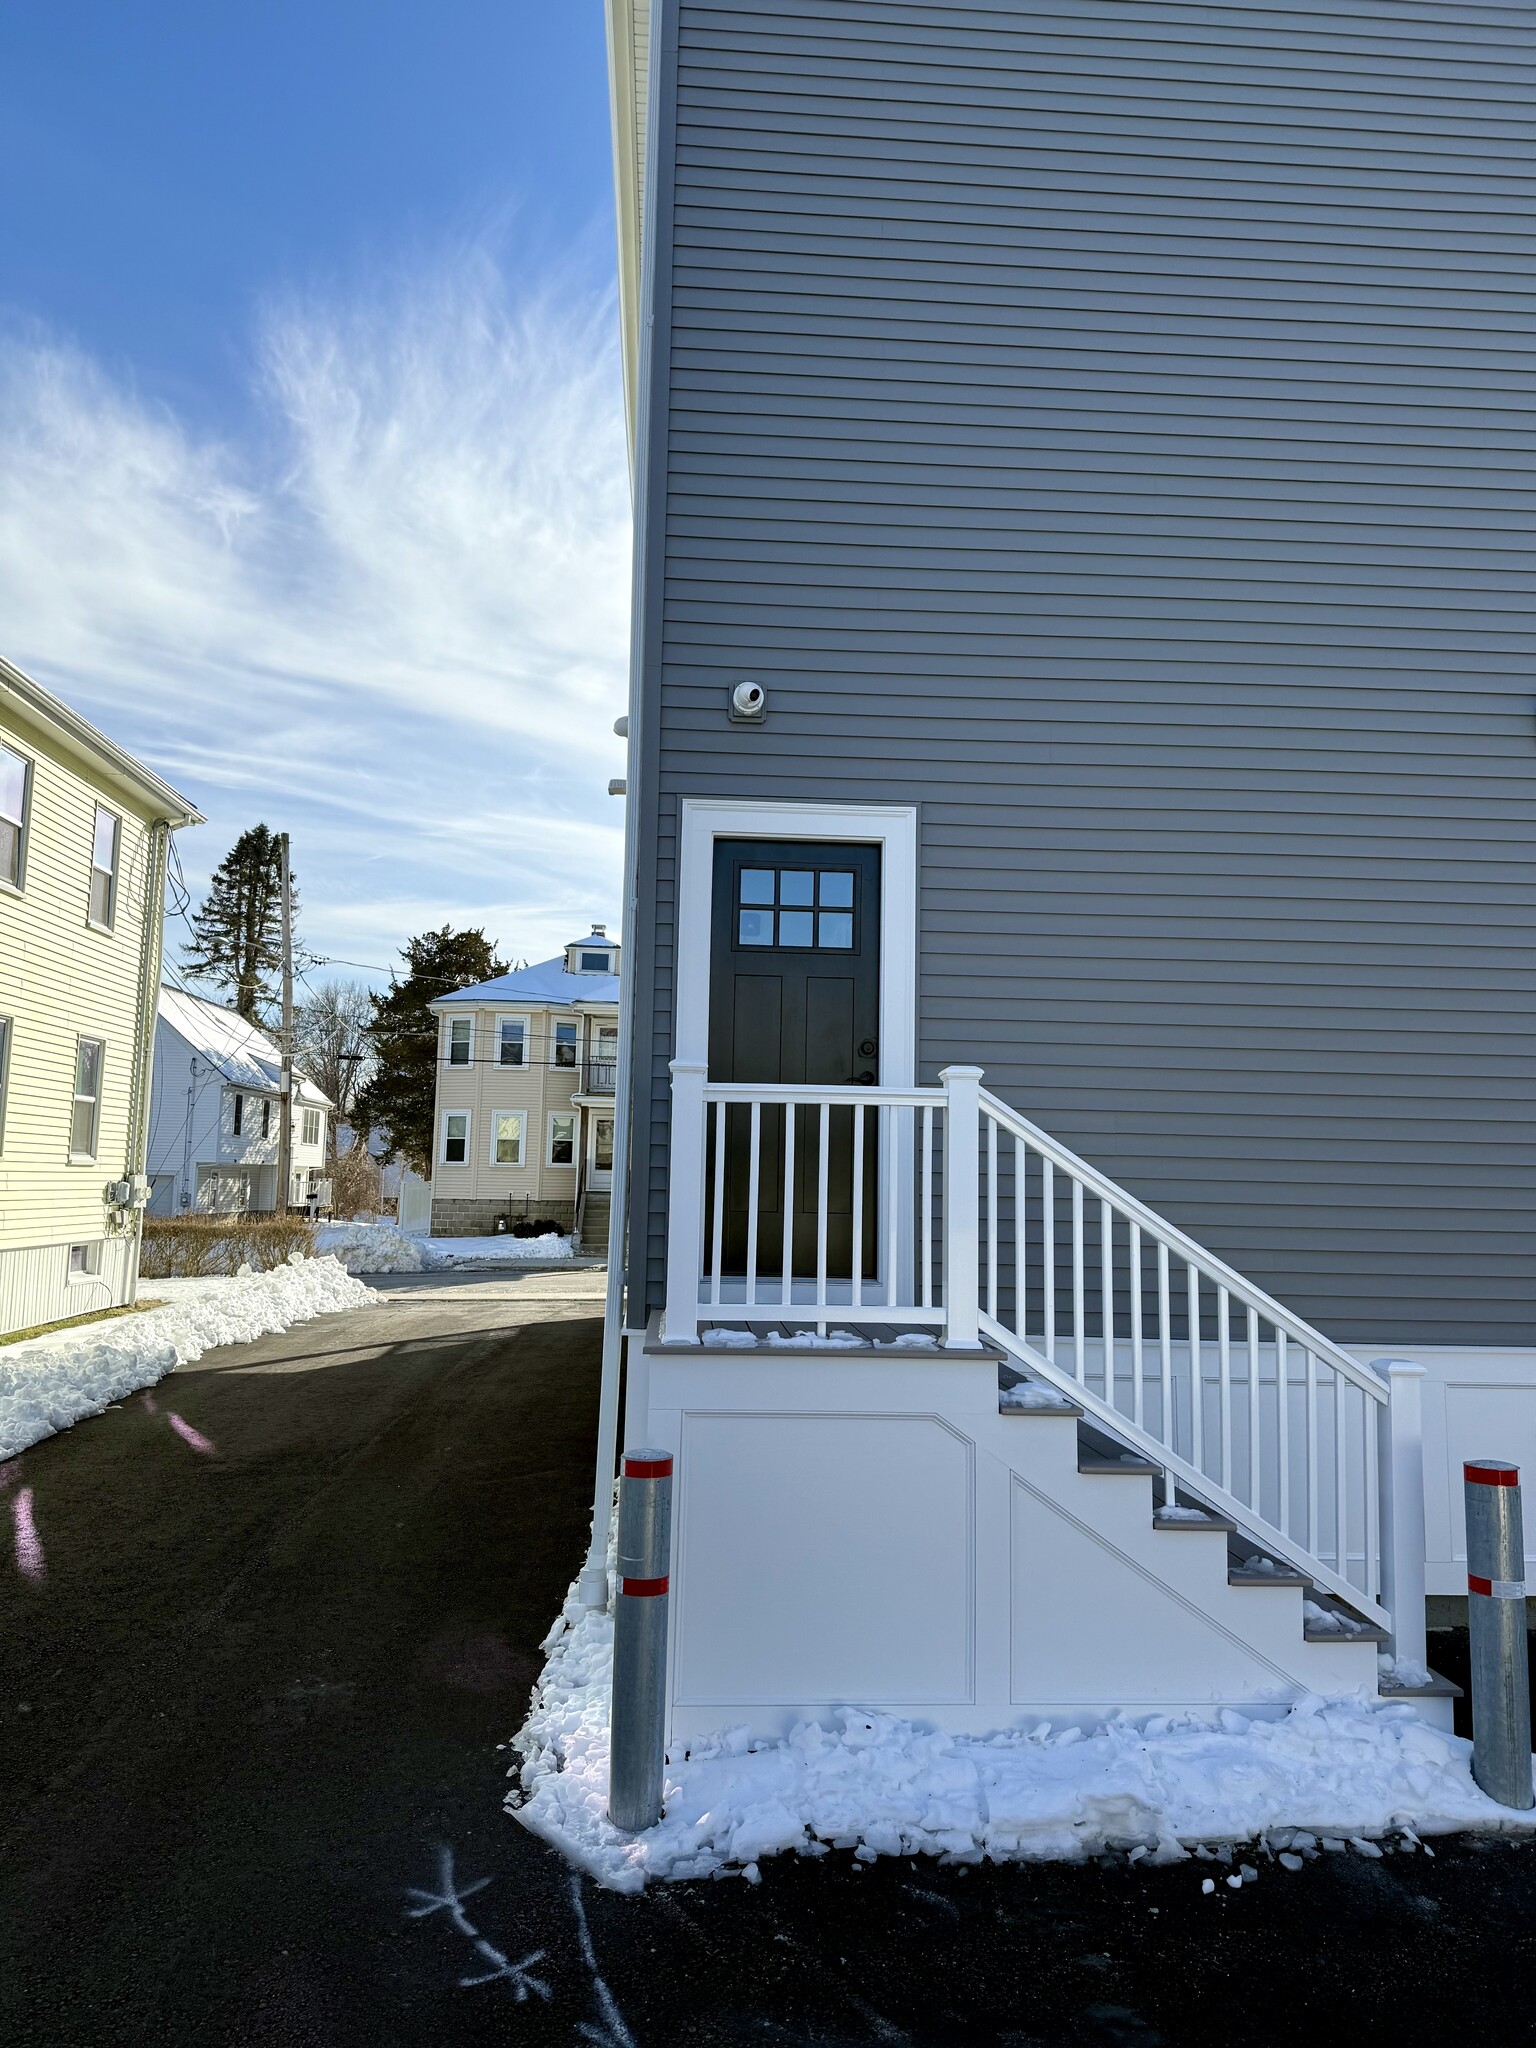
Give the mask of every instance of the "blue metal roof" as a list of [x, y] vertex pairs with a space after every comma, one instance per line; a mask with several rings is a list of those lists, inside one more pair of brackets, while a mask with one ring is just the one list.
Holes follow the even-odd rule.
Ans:
[[[617, 974], [571, 973], [565, 970], [565, 952], [552, 959], [436, 999], [431, 1007], [464, 1004], [487, 1005], [520, 1001], [561, 1007], [582, 1001], [618, 1003], [620, 978]], [[612, 946], [614, 942], [598, 939], [595, 944]]]

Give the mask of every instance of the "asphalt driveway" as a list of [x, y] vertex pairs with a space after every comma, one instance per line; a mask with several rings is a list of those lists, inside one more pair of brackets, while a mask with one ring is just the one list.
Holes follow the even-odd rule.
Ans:
[[1201, 1893], [1207, 1866], [963, 1869], [883, 1861], [865, 1872], [846, 1856], [765, 1864], [759, 1887], [735, 1880], [657, 1890], [636, 1901], [597, 1892], [501, 1813], [509, 1756], [547, 1629], [584, 1550], [597, 1377], [600, 1274], [478, 1276], [385, 1285], [381, 1305], [208, 1357], [155, 1390], [24, 1454], [47, 1576], [25, 1577], [0, 1558], [0, 2040], [22, 2044], [635, 2044], [1134, 2044], [1180, 2048], [1340, 2037], [1397, 2042], [1480, 2027], [1497, 2039], [1525, 2038], [1536, 2015], [1536, 1851], [1443, 1843], [1437, 1856], [1329, 1857], [1292, 1876], [1265, 1863], [1256, 1884]]

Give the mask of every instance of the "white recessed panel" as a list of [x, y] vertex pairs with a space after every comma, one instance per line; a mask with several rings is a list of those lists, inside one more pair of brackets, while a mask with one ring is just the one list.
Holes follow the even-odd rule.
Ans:
[[972, 1694], [973, 1447], [936, 1417], [689, 1412], [683, 1418], [674, 1588], [677, 1611], [675, 1699], [684, 1704], [962, 1702]]
[[[1536, 1384], [1454, 1384], [1446, 1385], [1446, 1457], [1453, 1559], [1464, 1563], [1466, 1554], [1463, 1462], [1484, 1457], [1505, 1460], [1521, 1467], [1522, 1492], [1536, 1488]], [[1524, 1507], [1526, 1556], [1536, 1559], [1536, 1507]]]

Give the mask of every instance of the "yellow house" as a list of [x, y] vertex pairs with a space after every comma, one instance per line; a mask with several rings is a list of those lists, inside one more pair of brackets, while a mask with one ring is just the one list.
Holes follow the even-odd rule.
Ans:
[[203, 820], [184, 798], [36, 682], [0, 658], [0, 1335], [133, 1301], [136, 1295], [140, 1216], [149, 1191], [145, 1163], [169, 832]]
[[431, 1229], [434, 1235], [483, 1235], [518, 1221], [543, 1218], [579, 1235], [583, 1251], [606, 1252], [613, 1163], [620, 947], [598, 926], [554, 958], [435, 1000], [439, 1034], [433, 1149]]

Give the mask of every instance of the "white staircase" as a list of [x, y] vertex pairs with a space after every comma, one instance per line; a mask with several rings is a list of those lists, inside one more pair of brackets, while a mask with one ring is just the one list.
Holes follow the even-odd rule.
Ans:
[[[976, 1593], [975, 1668], [1006, 1653], [1009, 1674], [971, 1685], [971, 1706], [1112, 1711], [1117, 1706], [1257, 1702], [1313, 1691], [1376, 1691], [1378, 1649], [1423, 1664], [1422, 1481], [1412, 1407], [1418, 1386], [1371, 1370], [981, 1087], [977, 1068], [948, 1068], [938, 1089], [797, 1088], [708, 1083], [696, 1067], [676, 1067], [667, 1303], [651, 1370], [653, 1435], [682, 1425], [694, 1398], [750, 1382], [762, 1443], [801, 1444], [793, 1421], [832, 1406], [871, 1423], [866, 1442], [849, 1438], [838, 1473], [875, 1459], [897, 1416], [927, 1416], [971, 1446], [971, 1552], [908, 1560], [913, 1580], [953, 1606], [963, 1576]], [[733, 1514], [769, 1555], [788, 1544], [808, 1578], [838, 1544], [882, 1573], [889, 1555], [819, 1501], [820, 1551], [755, 1498], [743, 1433], [710, 1435], [701, 1423], [692, 1453], [732, 1471], [734, 1491], [698, 1522], [749, 1577], [756, 1568], [729, 1528]], [[816, 1250], [786, 1282], [782, 1189], [797, 1146], [815, 1162]], [[729, 1272], [722, 1256], [727, 1121], [748, 1162], [745, 1271]], [[708, 1589], [716, 1567], [696, 1552], [697, 1600], [680, 1594], [683, 1665], [710, 1633], [726, 1642], [734, 1626]], [[866, 1523], [905, 1556], [879, 1472], [853, 1489]], [[916, 1666], [897, 1687], [915, 1711], [955, 1720]], [[720, 1668], [706, 1686], [768, 1715], [772, 1704]], [[982, 1471], [996, 1465], [1007, 1503], [984, 1509]], [[829, 1221], [838, 1214], [853, 1263], [837, 1273]], [[807, 1380], [794, 1345], [797, 1331], [819, 1366]], [[833, 1623], [799, 1616], [813, 1641]], [[761, 1666], [767, 1637], [747, 1653], [744, 1669]], [[848, 1162], [841, 1189], [830, 1162]]]

